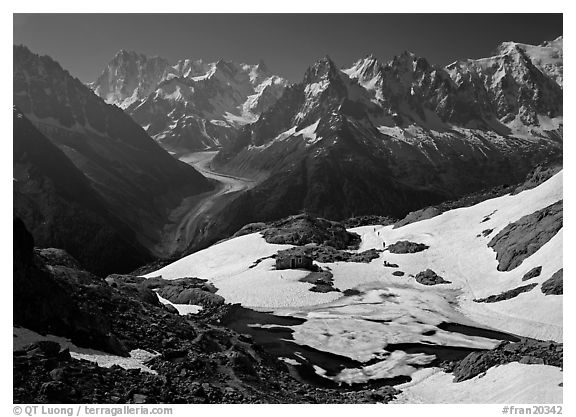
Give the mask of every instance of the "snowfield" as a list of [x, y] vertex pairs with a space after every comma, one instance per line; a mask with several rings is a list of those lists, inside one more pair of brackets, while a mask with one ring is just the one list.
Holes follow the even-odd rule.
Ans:
[[563, 382], [562, 372], [559, 368], [545, 365], [527, 365], [514, 362], [508, 364], [490, 368], [487, 372], [469, 380], [456, 383], [452, 382], [453, 376], [436, 368], [430, 368], [417, 371], [413, 376], [413, 381], [397, 386], [403, 392], [391, 403], [407, 403], [411, 404], [420, 403], [430, 404], [437, 403], [480, 403], [489, 404], [500, 403], [523, 404], [563, 404], [563, 389], [559, 384]]
[[[316, 263], [332, 272], [335, 287], [342, 291], [355, 288], [357, 295], [344, 296], [341, 292], [318, 293], [309, 291], [313, 284], [299, 282], [310, 272], [303, 270], [275, 270], [272, 254], [292, 246], [270, 244], [258, 233], [237, 237], [190, 255], [145, 276], [161, 276], [165, 279], [193, 276], [210, 280], [227, 301], [262, 311], [306, 319], [303, 324], [292, 326], [292, 335], [296, 343], [363, 362], [371, 361], [369, 366], [341, 370], [340, 374], [328, 376], [322, 368], [314, 366], [317, 373], [339, 382], [355, 383], [401, 375], [418, 375], [431, 369], [416, 370], [429, 363], [435, 356], [386, 349], [389, 344], [411, 344], [488, 349], [496, 346], [498, 340], [443, 330], [438, 327], [441, 323], [453, 323], [496, 330], [539, 339], [562, 341], [562, 296], [542, 294], [539, 286], [514, 298], [494, 303], [477, 303], [472, 301], [531, 283], [541, 283], [562, 267], [562, 230], [518, 267], [508, 272], [497, 271], [496, 253], [486, 245], [506, 225], [562, 199], [563, 174], [561, 172], [534, 189], [485, 201], [474, 206], [452, 210], [433, 218], [400, 227], [373, 225], [349, 229], [363, 238], [359, 250], [379, 249], [401, 240], [427, 244], [429, 248], [421, 252], [409, 254], [395, 254], [385, 251], [371, 263]], [[540, 389], [549, 377], [561, 380], [561, 371], [556, 367], [510, 364], [489, 370], [485, 377], [452, 385], [451, 375], [435, 372], [418, 385], [410, 385], [409, 392], [425, 401], [453, 401], [447, 397], [429, 398], [427, 389], [437, 392], [436, 384], [449, 387], [444, 391], [457, 402], [498, 400], [494, 397], [482, 397], [484, 390], [494, 390], [488, 382], [504, 373], [503, 381], [509, 381], [516, 371], [529, 378], [543, 378], [540, 385], [535, 382], [525, 389], [516, 391], [518, 401], [540, 391], [544, 396], [541, 402], [559, 402], [561, 388]], [[451, 283], [428, 286], [417, 283], [413, 276], [429, 268]], [[526, 282], [522, 282], [523, 275], [536, 266], [543, 266], [541, 275]], [[398, 268], [383, 267], [384, 260], [398, 264]], [[393, 271], [403, 271], [405, 276], [393, 276]], [[501, 396], [514, 403], [515, 396]], [[485, 229], [494, 229], [486, 236], [481, 235]], [[523, 376], [517, 383], [525, 383]]]

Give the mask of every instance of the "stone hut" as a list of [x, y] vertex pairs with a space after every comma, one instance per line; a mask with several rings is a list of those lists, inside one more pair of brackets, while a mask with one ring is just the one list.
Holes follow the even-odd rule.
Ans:
[[276, 257], [276, 270], [289, 269], [301, 269], [314, 270], [313, 260], [303, 248], [297, 248], [286, 249], [288, 250], [279, 251]]

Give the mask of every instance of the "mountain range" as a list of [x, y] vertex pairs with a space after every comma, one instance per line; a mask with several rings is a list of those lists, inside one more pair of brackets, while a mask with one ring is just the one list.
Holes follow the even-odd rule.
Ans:
[[370, 55], [343, 71], [328, 57], [319, 60], [307, 70], [301, 83], [290, 85], [276, 103], [253, 123], [245, 126], [233, 142], [221, 150], [212, 163], [216, 169], [227, 174], [258, 179], [259, 184], [232, 202], [210, 227], [223, 228], [227, 233], [249, 222], [267, 221], [301, 211], [332, 219], [341, 219], [356, 215], [375, 214], [402, 217], [417, 208], [460, 197], [469, 193], [494, 186], [519, 182], [536, 164], [558, 158], [562, 152], [562, 38], [537, 46], [507, 42], [497, 48], [494, 56], [483, 59], [458, 61], [443, 68], [431, 64], [425, 59], [406, 51], [384, 65]]
[[172, 158], [159, 145], [176, 155], [207, 149], [220, 150], [209, 166], [218, 173], [252, 181], [247, 189], [229, 196], [196, 224], [195, 238], [184, 244], [189, 252], [232, 234], [247, 223], [275, 220], [301, 211], [336, 220], [371, 214], [401, 218], [410, 212], [486, 188], [519, 182], [539, 163], [557, 159], [562, 153], [563, 38], [536, 46], [510, 42], [502, 43], [490, 58], [460, 60], [441, 68], [407, 51], [384, 64], [370, 55], [341, 70], [328, 56], [308, 67], [301, 82], [292, 84], [270, 72], [262, 61], [255, 65], [185, 59], [171, 65], [166, 59], [120, 50], [95, 82], [84, 86], [48, 57], [39, 57], [23, 47], [15, 47], [14, 103], [31, 122], [66, 154], [84, 174], [111, 209], [136, 234], [138, 242], [154, 253], [162, 228], [183, 199], [209, 190], [213, 186], [192, 168]]
[[89, 85], [95, 93], [107, 102], [121, 107], [157, 141], [166, 148], [175, 151], [193, 151], [220, 147], [228, 144], [239, 127], [254, 121], [278, 99], [287, 84], [285, 79], [271, 74], [263, 62], [253, 65], [242, 64], [221, 60], [211, 63], [200, 60], [183, 59], [171, 66], [166, 59], [155, 57], [149, 58], [142, 54], [121, 50], [110, 61], [97, 80]]
[[254, 65], [184, 59], [173, 65], [164, 59], [120, 50], [95, 82], [85, 85], [49, 57], [37, 55], [24, 46], [14, 46], [13, 89], [13, 335], [14, 401], [20, 403], [159, 403], [422, 402], [561, 403], [563, 392], [563, 38], [537, 45], [503, 42], [489, 58], [460, 60], [442, 67], [407, 51], [384, 63], [369, 55], [342, 69], [328, 55], [311, 64], [297, 84], [272, 74], [262, 62]]

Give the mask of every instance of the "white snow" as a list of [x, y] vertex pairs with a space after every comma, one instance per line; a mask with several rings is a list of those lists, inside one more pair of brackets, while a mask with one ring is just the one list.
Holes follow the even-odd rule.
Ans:
[[320, 94], [326, 89], [329, 84], [329, 80], [327, 79], [322, 79], [321, 81], [314, 83], [313, 83], [306, 85], [305, 89], [305, 93], [307, 97], [314, 97]]
[[559, 385], [563, 380], [563, 374], [560, 368], [544, 365], [527, 365], [515, 362], [491, 368], [485, 373], [469, 380], [456, 383], [452, 382], [453, 375], [444, 372], [438, 368], [430, 368], [417, 371], [413, 376], [413, 381], [395, 387], [403, 392], [391, 403], [423, 403], [427, 404], [438, 403], [474, 403], [495, 404], [499, 403], [516, 404], [563, 404], [563, 388]]
[[386, 359], [359, 369], [355, 368], [347, 368], [343, 370], [335, 376], [329, 376], [320, 366], [315, 366], [316, 373], [327, 378], [339, 383], [354, 384], [367, 382], [371, 380], [375, 380], [413, 374], [416, 370], [415, 366], [425, 365], [434, 360], [434, 355], [416, 354], [410, 354], [400, 351], [393, 351]]
[[339, 293], [328, 293], [324, 294], [307, 291], [313, 285], [297, 281], [310, 273], [303, 270], [274, 270], [274, 260], [266, 259], [250, 269], [250, 266], [258, 259], [268, 257], [283, 249], [291, 247], [291, 245], [277, 245], [267, 243], [259, 233], [254, 233], [219, 243], [211, 247], [187, 256], [157, 271], [145, 275], [145, 277], [161, 276], [165, 279], [174, 279], [186, 276], [195, 276], [210, 280], [218, 289], [217, 293], [225, 298], [228, 302], [256, 308], [276, 308], [311, 305], [331, 301], [339, 297]]
[[[522, 276], [534, 266], [543, 266], [542, 274], [529, 282], [541, 283], [562, 267], [562, 231], [513, 271], [501, 272], [497, 270], [496, 253], [486, 245], [491, 238], [508, 224], [562, 199], [562, 171], [552, 178], [534, 189], [485, 201], [474, 206], [452, 210], [434, 218], [414, 223], [394, 230], [392, 226], [378, 227], [367, 226], [353, 230], [362, 235], [362, 244], [360, 249], [381, 248], [383, 240], [388, 244], [401, 240], [408, 240], [427, 244], [431, 248], [415, 254], [390, 254], [386, 252], [385, 258], [390, 262], [399, 264], [401, 270], [408, 274], [396, 280], [400, 282], [412, 281], [408, 276], [429, 268], [453, 283], [446, 288], [457, 288], [463, 292], [458, 299], [462, 313], [480, 323], [506, 331], [535, 338], [562, 340], [562, 296], [546, 296], [537, 288], [510, 300], [489, 304], [471, 302], [476, 298], [481, 298], [526, 284], [521, 281]], [[488, 237], [477, 237], [485, 229], [495, 229]], [[482, 222], [483, 218], [492, 212], [489, 221]]]
[[51, 341], [59, 343], [62, 348], [68, 348], [72, 357], [97, 363], [100, 367], [109, 367], [116, 365], [126, 369], [137, 369], [154, 374], [158, 373], [144, 364], [144, 362], [160, 354], [146, 351], [141, 349], [137, 349], [130, 351], [130, 357], [123, 357], [92, 349], [78, 347], [68, 339], [61, 337], [48, 334], [44, 336], [25, 328], [13, 327], [13, 350], [21, 349], [27, 345], [39, 341]]
[[320, 119], [314, 123], [294, 133], [294, 136], [301, 136], [305, 139], [308, 146], [312, 145], [322, 139], [321, 137], [317, 137], [316, 130], [320, 122]]

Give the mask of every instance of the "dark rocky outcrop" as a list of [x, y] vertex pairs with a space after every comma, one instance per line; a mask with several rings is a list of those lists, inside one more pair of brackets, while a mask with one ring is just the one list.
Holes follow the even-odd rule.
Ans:
[[389, 245], [386, 249], [395, 254], [399, 254], [412, 253], [420, 252], [429, 248], [427, 245], [419, 243], [412, 242], [405, 240], [403, 241], [398, 241], [393, 244]]
[[542, 283], [541, 290], [545, 295], [563, 295], [563, 269], [560, 270], [553, 274], [552, 277]]
[[512, 193], [514, 195], [526, 190], [532, 189], [543, 183], [562, 170], [563, 164], [562, 158], [553, 158], [547, 162], [537, 165], [527, 176], [524, 182], [516, 186]]
[[542, 266], [538, 266], [533, 268], [529, 271], [522, 277], [522, 281], [524, 281], [537, 277], [541, 274], [542, 268]]
[[544, 364], [559, 367], [563, 367], [563, 344], [551, 341], [542, 341], [524, 338], [517, 342], [503, 342], [497, 348], [493, 350], [471, 353], [461, 361], [445, 364], [445, 368], [454, 374], [454, 382], [460, 382], [470, 379], [486, 371], [491, 367], [512, 362], [519, 362], [527, 364]]
[[352, 247], [356, 247], [360, 242], [360, 237], [354, 233], [348, 232], [344, 226], [340, 223], [324, 219], [311, 216], [307, 214], [300, 214], [266, 224], [267, 223], [252, 223], [245, 226], [237, 232], [234, 236], [239, 236], [260, 231], [268, 243], [281, 244], [289, 244], [299, 246], [313, 243], [320, 245], [331, 246], [337, 249], [346, 249]]
[[450, 284], [451, 282], [446, 280], [442, 277], [438, 275], [431, 269], [427, 269], [419, 273], [415, 276], [415, 280], [419, 283], [425, 285]]
[[394, 228], [396, 228], [419, 221], [429, 219], [447, 211], [459, 208], [472, 206], [486, 200], [510, 194], [514, 195], [526, 190], [534, 188], [551, 178], [555, 174], [562, 170], [563, 162], [561, 157], [552, 157], [537, 165], [521, 182], [507, 185], [501, 185], [467, 194], [460, 198], [455, 200], [446, 201], [434, 206], [430, 206], [410, 213], [404, 218], [395, 223]]
[[71, 280], [66, 273], [59, 272], [70, 268], [59, 266], [53, 266], [48, 269], [39, 257], [34, 254], [33, 246], [34, 242], [31, 236], [20, 219], [14, 217], [13, 258], [14, 263], [13, 276], [13, 323], [43, 334], [49, 333], [66, 337], [81, 346], [89, 346], [120, 355], [126, 355], [127, 351], [111, 332], [110, 325], [98, 315], [98, 309], [92, 309], [85, 300], [87, 294], [82, 291], [72, 290], [77, 286], [85, 287], [88, 292], [92, 292], [91, 284], [100, 282], [100, 285], [105, 285], [101, 279], [83, 271], [75, 275]]
[[492, 239], [488, 244], [497, 254], [496, 258], [499, 262], [498, 267], [498, 271], [510, 271], [518, 266], [528, 257], [534, 253], [546, 243], [562, 228], [563, 222], [563, 202], [561, 200], [543, 209], [523, 217], [517, 221], [509, 224], [496, 235]]
[[333, 286], [333, 275], [330, 271], [326, 270], [322, 270], [311, 273], [305, 277], [300, 279], [299, 281], [314, 284], [314, 286], [310, 288], [310, 291], [315, 292], [319, 292], [323, 293], [330, 292], [339, 292], [339, 290]]
[[56, 266], [62, 266], [77, 269], [82, 269], [80, 263], [63, 249], [51, 248], [34, 248], [34, 254], [41, 258], [45, 265]]
[[[108, 209], [103, 199], [99, 196], [86, 177], [68, 158], [65, 153], [56, 146], [31, 123], [16, 107], [13, 112], [13, 213], [20, 218], [34, 238], [37, 246], [62, 248], [80, 262], [83, 267], [95, 273], [104, 275], [113, 271], [128, 271], [153, 259], [150, 253], [136, 242], [135, 234]], [[51, 249], [54, 253], [44, 252], [45, 257], [59, 257], [56, 253], [59, 249]]]
[[345, 262], [349, 262], [368, 263], [379, 257], [381, 252], [380, 250], [372, 249], [358, 253], [345, 251], [336, 249], [334, 247], [328, 246], [306, 245], [308, 246], [300, 246], [280, 251], [275, 255], [278, 257], [307, 257], [322, 263]]
[[396, 220], [388, 216], [370, 215], [366, 215], [362, 216], [352, 217], [341, 222], [347, 228], [352, 228], [371, 225], [377, 225], [386, 226], [394, 223]]
[[387, 402], [393, 399], [398, 392], [395, 388], [386, 386], [374, 389], [344, 390], [308, 387], [291, 378], [283, 363], [266, 355], [259, 347], [251, 344], [248, 339], [227, 329], [205, 324], [205, 329], [202, 335], [216, 350], [209, 352], [193, 341], [188, 341], [182, 349], [176, 350], [165, 349], [165, 353], [172, 352], [177, 354], [159, 356], [151, 360], [148, 365], [157, 371], [157, 375], [135, 369], [125, 369], [115, 365], [109, 368], [99, 367], [96, 363], [71, 358], [68, 350], [62, 350], [57, 343], [49, 342], [36, 343], [13, 353], [14, 403], [21, 404], [39, 403], [160, 404], [285, 403], [364, 403]]
[[210, 292], [195, 288], [182, 289], [174, 286], [165, 286], [158, 289], [158, 294], [175, 304], [191, 304], [204, 306], [208, 307], [220, 305], [224, 304], [224, 298], [218, 294], [214, 294]]
[[205, 308], [212, 308], [224, 304], [224, 298], [216, 294], [217, 288], [212, 284], [205, 280], [193, 277], [181, 278], [173, 280], [165, 280], [160, 277], [145, 278], [132, 275], [121, 275], [115, 274], [107, 277], [106, 282], [113, 287], [121, 290], [125, 292], [130, 292], [139, 297], [143, 302], [147, 302], [155, 305], [160, 306], [156, 293], [162, 297], [175, 304], [187, 304], [200, 305]]
[[442, 213], [442, 210], [434, 206], [426, 207], [426, 208], [411, 212], [405, 217], [399, 221], [394, 224], [394, 228], [398, 228], [412, 223], [428, 219], [435, 217]]
[[503, 292], [499, 294], [493, 295], [480, 299], [475, 299], [472, 301], [479, 303], [492, 303], [506, 300], [514, 298], [520, 294], [531, 291], [533, 289], [539, 284], [536, 283], [526, 285], [522, 286]]

